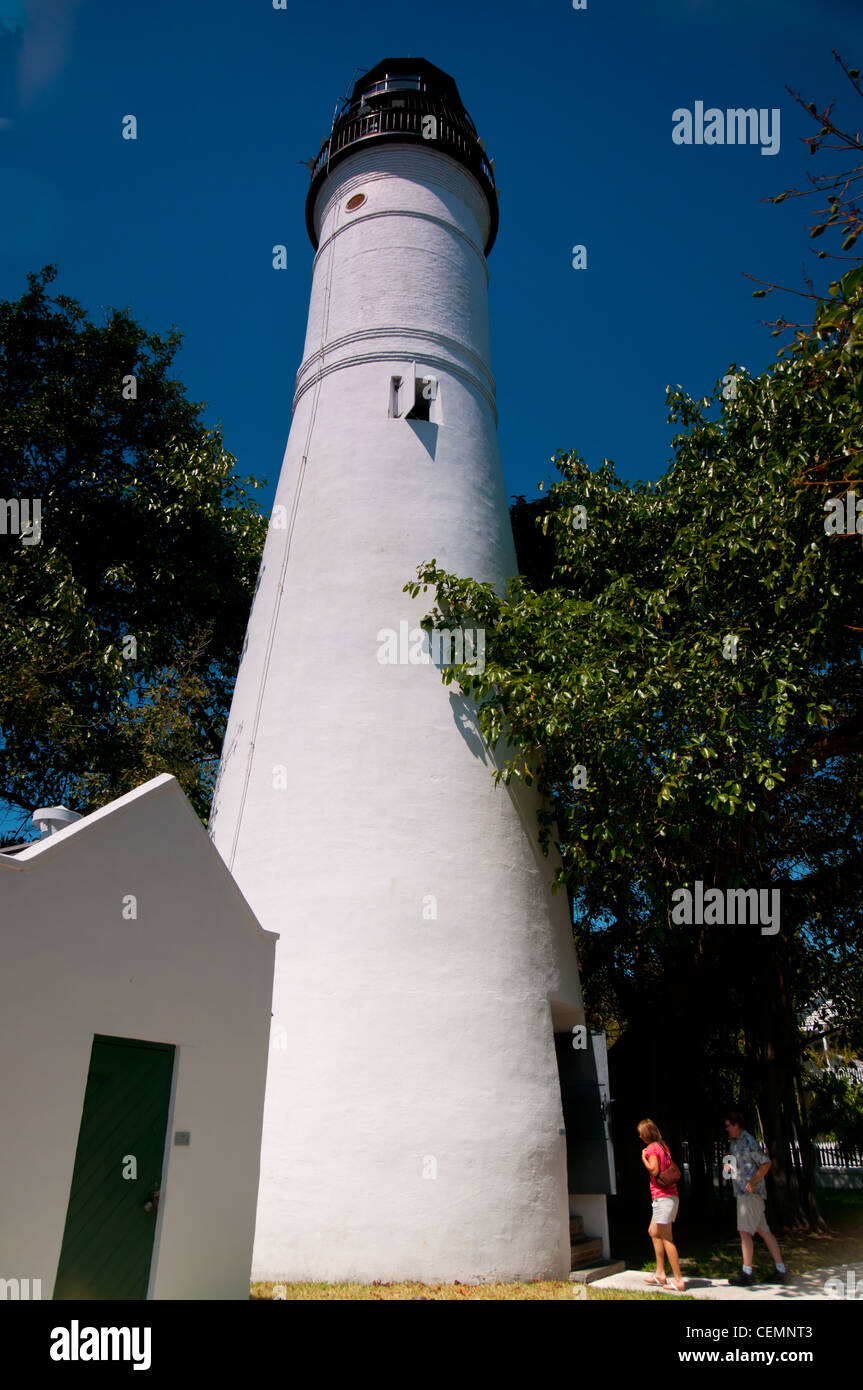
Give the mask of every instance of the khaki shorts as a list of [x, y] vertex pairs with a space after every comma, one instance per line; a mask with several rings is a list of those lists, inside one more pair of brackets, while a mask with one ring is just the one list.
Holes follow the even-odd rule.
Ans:
[[754, 1194], [737, 1194], [737, 1231], [753, 1234], [760, 1232], [769, 1232], [765, 1214], [765, 1198]]

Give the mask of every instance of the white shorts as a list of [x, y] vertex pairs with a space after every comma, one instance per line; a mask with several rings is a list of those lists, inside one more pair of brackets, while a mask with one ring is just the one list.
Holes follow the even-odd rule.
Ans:
[[675, 1220], [679, 1206], [679, 1197], [670, 1197], [655, 1198], [652, 1203], [652, 1214], [653, 1222], [658, 1225], [670, 1225]]

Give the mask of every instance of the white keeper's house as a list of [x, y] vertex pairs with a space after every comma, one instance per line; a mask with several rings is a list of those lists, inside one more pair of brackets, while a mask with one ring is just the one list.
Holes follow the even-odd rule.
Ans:
[[82, 819], [59, 807], [36, 812], [43, 838], [0, 854], [0, 1113], [3, 1129], [2, 1194], [0, 1204], [0, 1296], [48, 1299], [248, 1299], [270, 1017], [275, 937], [258, 924], [173, 776], [161, 776]]

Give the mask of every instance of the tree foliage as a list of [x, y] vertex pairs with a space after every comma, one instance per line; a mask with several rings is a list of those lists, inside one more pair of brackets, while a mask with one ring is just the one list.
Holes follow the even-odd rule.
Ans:
[[863, 1087], [847, 1078], [823, 1068], [808, 1081], [812, 1096], [810, 1108], [810, 1121], [814, 1134], [836, 1142], [850, 1150], [863, 1150]]
[[[815, 1215], [813, 1193], [800, 1193], [788, 1156], [794, 1133], [807, 1131], [800, 1079], [802, 1045], [794, 1010], [820, 990], [830, 995], [850, 1034], [860, 1039], [863, 926], [859, 889], [863, 878], [863, 548], [863, 338], [863, 267], [834, 282], [809, 331], [801, 330], [769, 370], [754, 378], [732, 366], [709, 398], [695, 401], [678, 387], [667, 394], [671, 420], [679, 425], [672, 464], [658, 483], [623, 483], [609, 460], [590, 470], [575, 452], [554, 456], [559, 475], [546, 500], [519, 504], [518, 531], [532, 506], [553, 554], [549, 581], [513, 580], [506, 594], [426, 563], [407, 589], [437, 591], [429, 625], [486, 627], [486, 664], [482, 674], [458, 667], [443, 674], [475, 698], [482, 733], [492, 748], [505, 738], [515, 747], [498, 776], [536, 782], [546, 801], [539, 829], [541, 843], [557, 842], [575, 909], [576, 937], [592, 1021], [619, 1036], [642, 1099], [632, 1110], [663, 1106], [670, 1133], [700, 1139], [702, 1197], [710, 1200], [708, 1154], [719, 1107], [735, 1098], [758, 1110], [774, 1155], [774, 1174], [785, 1220]], [[680, 927], [671, 918], [672, 892], [697, 880], [715, 887], [780, 888], [781, 929], [767, 936], [754, 925]], [[857, 490], [861, 500], [860, 532], [827, 534], [825, 503]], [[662, 1031], [674, 1038], [675, 1071], [662, 1066]]]
[[[788, 91], [819, 128], [816, 134], [804, 137], [810, 156], [841, 156], [829, 168], [807, 173], [808, 188], [788, 188], [766, 200], [777, 205], [787, 199], [813, 199], [822, 204], [811, 213], [810, 239], [815, 240], [826, 235], [828, 245], [835, 245], [836, 237], [841, 237], [840, 250], [829, 250], [818, 240], [816, 258], [859, 263], [860, 254], [847, 255], [855, 246], [863, 229], [863, 212], [859, 201], [863, 183], [863, 133], [842, 128], [833, 117], [834, 100], [819, 112], [817, 105], [789, 87]], [[808, 274], [804, 291], [747, 276], [767, 287], [753, 292], [755, 297], [762, 298], [776, 290], [818, 303], [819, 297]], [[831, 51], [857, 98], [863, 99], [859, 69], [850, 67], [835, 49]], [[782, 316], [774, 324], [774, 337], [803, 326]]]
[[21, 827], [36, 806], [61, 802], [84, 813], [164, 770], [172, 772], [205, 818], [266, 527], [246, 489], [258, 480], [237, 478], [219, 431], [205, 428], [200, 411], [169, 371], [181, 340], [179, 333], [148, 334], [126, 310], [112, 310], [101, 325], [92, 323], [78, 301], [48, 292], [57, 270], [50, 266], [28, 277], [29, 288], [19, 301], [0, 303], [0, 480], [3, 499], [39, 499], [42, 539], [0, 534], [0, 799], [22, 812]]

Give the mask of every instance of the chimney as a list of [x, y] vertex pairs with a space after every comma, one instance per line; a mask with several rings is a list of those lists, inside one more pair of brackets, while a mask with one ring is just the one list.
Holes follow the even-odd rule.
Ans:
[[62, 805], [53, 807], [41, 808], [34, 811], [31, 819], [33, 824], [37, 826], [43, 839], [63, 829], [68, 825], [82, 818], [80, 814], [70, 810]]

